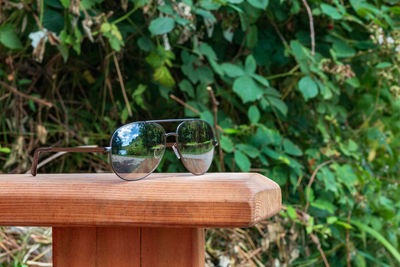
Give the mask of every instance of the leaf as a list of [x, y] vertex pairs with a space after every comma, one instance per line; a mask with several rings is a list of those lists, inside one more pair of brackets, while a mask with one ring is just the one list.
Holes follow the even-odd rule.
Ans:
[[167, 33], [171, 31], [175, 26], [175, 22], [172, 18], [168, 17], [161, 17], [154, 20], [152, 20], [149, 26], [149, 31], [154, 35], [159, 35]]
[[255, 147], [247, 144], [237, 144], [236, 146], [239, 150], [243, 152], [252, 158], [255, 158], [259, 156], [260, 155], [260, 151]]
[[257, 45], [258, 37], [258, 30], [257, 26], [254, 25], [250, 27], [247, 35], [246, 36], [246, 46], [251, 49], [255, 47]]
[[[266, 87], [269, 87], [269, 82], [264, 77], [254, 73], [252, 73], [251, 76], [253, 78], [260, 83]], [[269, 88], [266, 90], [266, 94], [267, 93], [273, 88]], [[275, 90], [274, 88], [273, 90]], [[280, 96], [279, 94], [278, 96]]]
[[366, 232], [372, 236], [384, 246], [393, 256], [397, 261], [400, 265], [400, 252], [383, 236], [378, 232], [372, 228], [365, 224], [361, 222], [355, 220], [351, 220], [351, 223], [356, 226], [361, 230]]
[[223, 63], [221, 66], [222, 69], [225, 74], [230, 77], [233, 78], [241, 76], [245, 73], [244, 72], [242, 68], [236, 65], [234, 65], [230, 63]]
[[11, 49], [21, 49], [23, 46], [16, 33], [12, 25], [13, 24], [5, 24], [0, 27], [0, 43], [1, 43], [5, 46]]
[[292, 219], [296, 219], [297, 217], [297, 213], [296, 211], [292, 206], [288, 205], [287, 208], [286, 213], [287, 211], [288, 216]]
[[154, 80], [159, 82], [162, 85], [166, 87], [173, 87], [175, 84], [175, 82], [169, 71], [169, 69], [165, 66], [160, 66], [162, 67], [158, 67], [155, 71], [153, 77]]
[[298, 85], [299, 89], [302, 93], [304, 98], [307, 101], [309, 99], [316, 97], [318, 93], [318, 89], [317, 85], [314, 81], [310, 76], [305, 76], [299, 81]]
[[355, 49], [348, 45], [345, 41], [341, 40], [336, 40], [333, 45], [333, 48], [336, 52], [336, 56], [340, 58], [351, 57], [355, 55], [356, 53]]
[[147, 87], [146, 85], [141, 84], [140, 83], [134, 91], [132, 95], [132, 97], [136, 104], [142, 108], [142, 109], [147, 110], [148, 110], [148, 108], [145, 104], [143, 97], [143, 93], [146, 91]]
[[290, 47], [294, 55], [300, 66], [302, 72], [306, 74], [308, 74], [310, 71], [309, 60], [309, 54], [306, 48], [301, 45], [299, 41], [295, 40], [294, 40], [290, 42]]
[[247, 172], [250, 170], [251, 164], [251, 163], [248, 157], [240, 151], [238, 150], [237, 149], [234, 153], [234, 159], [236, 163], [242, 171]]
[[382, 62], [378, 64], [374, 67], [380, 69], [390, 67], [393, 65], [389, 62]]
[[274, 97], [267, 97], [268, 100], [271, 104], [273, 106], [276, 108], [285, 116], [287, 115], [288, 109], [287, 105], [281, 99]]
[[268, 4], [269, 0], [248, 0], [248, 1], [253, 7], [265, 10]]
[[260, 118], [260, 113], [257, 107], [258, 106], [253, 105], [249, 108], [248, 112], [248, 116], [251, 122], [254, 124], [258, 122]]
[[209, 45], [205, 43], [202, 43], [199, 47], [200, 52], [206, 56], [209, 60], [217, 60], [217, 57], [212, 47]]
[[70, 0], [60, 0], [61, 4], [65, 7], [63, 8], [69, 8], [70, 4]]
[[333, 19], [337, 20], [342, 18], [342, 14], [339, 13], [336, 8], [330, 5], [323, 3], [320, 6], [323, 13], [329, 16]]
[[233, 86], [233, 91], [239, 95], [244, 103], [245, 103], [259, 99], [263, 92], [263, 91], [253, 79], [248, 75], [243, 75], [235, 80]]
[[188, 93], [189, 96], [193, 98], [195, 95], [194, 90], [192, 84], [187, 80], [185, 79], [183, 80], [179, 83], [179, 89], [180, 87], [181, 91], [183, 91], [187, 93]]
[[233, 147], [234, 147], [232, 140], [228, 137], [224, 135], [222, 135], [220, 140], [220, 144], [222, 148], [224, 151], [229, 153], [233, 151]]
[[255, 72], [256, 68], [256, 62], [254, 56], [250, 54], [251, 55], [247, 56], [245, 63], [245, 71], [249, 74], [251, 74]]
[[283, 144], [285, 153], [289, 154], [290, 155], [297, 156], [301, 156], [302, 154], [302, 152], [298, 146], [293, 143], [288, 139], [285, 138]]
[[149, 52], [153, 50], [154, 49], [154, 45], [151, 40], [150, 38], [144, 37], [140, 37], [137, 41], [137, 43], [140, 49], [142, 49], [144, 51]]
[[201, 9], [195, 9], [195, 13], [198, 15], [202, 16], [204, 18], [209, 20], [213, 22], [216, 22], [216, 19], [214, 15], [209, 11]]
[[0, 147], [0, 153], [4, 153], [9, 154], [11, 151], [11, 149], [6, 147], [1, 147], [1, 144]]

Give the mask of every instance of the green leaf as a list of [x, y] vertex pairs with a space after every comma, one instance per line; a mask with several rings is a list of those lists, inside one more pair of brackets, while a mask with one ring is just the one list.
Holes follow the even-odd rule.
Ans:
[[175, 84], [175, 82], [167, 67], [163, 66], [156, 68], [153, 78], [154, 80], [159, 82], [162, 85], [166, 87], [173, 87]]
[[287, 211], [286, 209], [288, 216], [292, 219], [296, 219], [297, 217], [297, 213], [296, 211], [292, 206], [288, 205], [287, 207]]
[[70, 4], [70, 0], [60, 0], [60, 1], [64, 7], [65, 8], [69, 8]]
[[259, 99], [263, 92], [263, 91], [253, 79], [248, 75], [243, 75], [235, 80], [233, 86], [233, 91], [239, 95], [244, 103], [250, 102]]
[[167, 33], [171, 31], [175, 26], [175, 22], [172, 18], [168, 17], [161, 17], [154, 20], [152, 20], [149, 26], [149, 31], [154, 35], [159, 35]]
[[249, 108], [248, 112], [248, 116], [251, 122], [254, 124], [258, 122], [260, 118], [260, 113], [258, 108], [256, 107], [258, 106], [253, 105]]
[[13, 24], [3, 24], [0, 28], [0, 43], [1, 43], [5, 46], [11, 49], [21, 49], [23, 46], [16, 33], [12, 25]]
[[336, 52], [336, 56], [340, 58], [351, 57], [355, 55], [356, 53], [356, 51], [344, 41], [342, 40], [336, 40], [333, 45], [333, 48]]
[[251, 163], [248, 157], [240, 151], [238, 150], [237, 149], [234, 153], [234, 159], [236, 163], [242, 171], [247, 172], [250, 170], [251, 164]]
[[288, 109], [287, 105], [281, 99], [274, 97], [267, 97], [268, 100], [271, 104], [273, 106], [276, 108], [285, 116], [287, 115]]
[[254, 57], [252, 56], [254, 55], [251, 55], [247, 56], [245, 63], [245, 71], [249, 74], [251, 74], [255, 72], [256, 68], [256, 61]]
[[206, 43], [202, 43], [199, 47], [199, 51], [203, 54], [210, 60], [217, 60], [217, 57], [212, 47]]
[[147, 86], [140, 83], [134, 91], [132, 95], [132, 97], [136, 104], [142, 108], [142, 109], [147, 110], [148, 110], [148, 108], [145, 104], [144, 100], [143, 95], [147, 88]]
[[258, 29], [256, 25], [254, 25], [250, 27], [247, 35], [246, 36], [246, 46], [251, 49], [255, 47], [257, 45], [258, 37]]
[[1, 147], [1, 144], [0, 147], [0, 153], [4, 153], [9, 154], [11, 151], [11, 149], [6, 147]]
[[317, 85], [314, 81], [310, 76], [305, 76], [299, 81], [298, 85], [299, 89], [302, 93], [304, 98], [307, 101], [309, 99], [316, 97], [318, 93], [318, 89]]
[[293, 143], [288, 139], [285, 138], [283, 144], [285, 153], [289, 154], [290, 155], [297, 156], [301, 156], [302, 154], [302, 152], [298, 146]]
[[223, 63], [221, 66], [222, 69], [224, 73], [228, 76], [233, 78], [241, 76], [245, 73], [244, 72], [242, 68], [236, 65], [234, 65], [230, 63]]
[[365, 224], [361, 222], [355, 220], [351, 220], [351, 223], [356, 226], [361, 230], [366, 232], [372, 236], [382, 244], [393, 256], [397, 261], [400, 265], [400, 252], [383, 236], [378, 232], [372, 228]]
[[389, 62], [382, 62], [378, 64], [377, 63], [376, 68], [380, 69], [390, 67], [393, 65]]
[[149, 52], [153, 50], [154, 49], [154, 45], [151, 40], [150, 38], [146, 37], [140, 37], [137, 41], [137, 43], [140, 49], [142, 49], [144, 51]]
[[306, 48], [301, 45], [299, 41], [295, 40], [294, 40], [290, 42], [290, 47], [294, 55], [300, 66], [302, 72], [306, 74], [308, 74], [310, 71], [309, 56], [309, 52]]
[[237, 148], [241, 151], [243, 152], [252, 158], [255, 158], [259, 156], [260, 155], [260, 151], [255, 147], [247, 144], [237, 144], [236, 147]]
[[179, 84], [179, 88], [183, 91], [187, 93], [188, 93], [189, 96], [193, 98], [195, 95], [194, 90], [192, 84], [187, 80], [186, 79], [182, 80]]
[[214, 15], [209, 11], [201, 9], [195, 9], [195, 13], [198, 15], [202, 16], [204, 18], [209, 20], [213, 22], [216, 22], [216, 19]]
[[233, 147], [234, 147], [232, 140], [228, 137], [224, 135], [222, 135], [220, 140], [220, 144], [222, 148], [224, 151], [229, 153], [233, 151]]
[[342, 14], [339, 13], [336, 8], [330, 5], [323, 3], [322, 2], [321, 6], [320, 6], [323, 13], [329, 16], [333, 19], [337, 20], [342, 18]]
[[269, 0], [248, 0], [248, 1], [253, 7], [265, 10], [268, 4]]

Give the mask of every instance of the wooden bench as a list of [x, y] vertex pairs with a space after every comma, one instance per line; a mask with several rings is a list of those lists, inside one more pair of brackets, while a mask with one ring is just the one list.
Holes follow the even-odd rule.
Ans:
[[140, 181], [126, 182], [109, 173], [97, 174], [40, 174], [35, 177], [28, 174], [0, 174], [0, 226], [53, 226], [53, 261], [55, 267], [74, 266], [204, 266], [204, 227], [248, 227], [277, 213], [281, 207], [281, 191], [276, 183], [257, 173], [210, 173], [200, 176], [183, 173], [155, 173]]

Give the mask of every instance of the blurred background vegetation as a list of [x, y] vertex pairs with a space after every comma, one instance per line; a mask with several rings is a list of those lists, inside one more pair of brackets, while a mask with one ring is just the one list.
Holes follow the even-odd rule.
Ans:
[[[126, 0], [114, 1], [92, 0], [1, 0], [0, 12], [0, 173], [24, 173], [29, 170], [34, 149], [41, 146], [107, 145], [114, 130], [122, 124], [139, 120], [190, 117], [199, 117], [211, 123], [219, 133], [221, 150], [217, 151], [211, 171], [253, 171], [263, 173], [277, 182], [282, 188], [284, 207], [279, 215], [250, 229], [210, 229], [207, 236], [207, 265], [215, 266], [400, 266], [400, 189], [399, 185], [400, 105], [399, 69], [400, 65], [400, 6], [398, 0], [182, 0]], [[46, 228], [4, 228], [0, 229], [0, 266], [49, 266], [51, 232]], [[67, 156], [52, 158], [38, 172], [109, 172], [106, 155], [72, 153]], [[157, 170], [166, 172], [185, 171], [174, 155], [170, 152]], [[55, 155], [44, 154], [42, 160]]]

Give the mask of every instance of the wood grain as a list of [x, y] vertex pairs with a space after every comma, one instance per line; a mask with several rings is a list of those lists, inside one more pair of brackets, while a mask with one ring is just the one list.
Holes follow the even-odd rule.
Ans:
[[173, 173], [153, 174], [143, 180], [132, 182], [123, 181], [110, 172], [101, 174], [39, 174], [35, 177], [28, 174], [12, 174], [0, 175], [0, 225], [41, 226], [115, 226], [198, 227], [245, 227], [254, 224], [279, 212], [281, 205], [281, 192], [279, 186], [271, 180], [259, 174], [253, 173], [208, 173], [204, 175], [196, 176], [185, 173]]
[[55, 267], [85, 266], [86, 267], [107, 267], [111, 266], [126, 267], [135, 267], [144, 266], [161, 267], [166, 266], [183, 267], [190, 266], [197, 267], [204, 266], [204, 229], [200, 228], [152, 228], [130, 227], [53, 227], [53, 263]]

